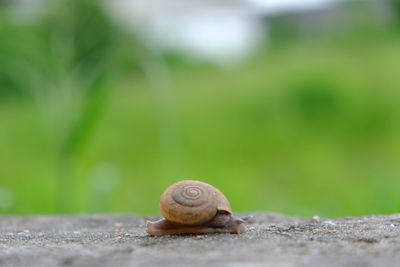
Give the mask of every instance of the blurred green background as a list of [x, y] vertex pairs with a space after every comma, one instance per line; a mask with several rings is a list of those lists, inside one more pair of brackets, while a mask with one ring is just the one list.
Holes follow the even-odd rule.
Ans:
[[272, 211], [301, 216], [343, 216], [400, 212], [400, 1], [389, 2], [392, 21], [373, 16], [375, 7], [362, 1], [346, 3], [344, 8], [351, 19], [309, 31], [298, 28], [297, 16], [291, 12], [260, 19], [262, 23], [268, 23], [268, 41], [260, 42], [250, 56], [237, 62], [223, 65], [208, 60], [195, 60], [173, 49], [158, 49], [138, 33], [123, 26], [107, 13], [107, 6], [92, 0], [49, 1], [34, 16], [18, 11], [13, 1], [0, 1], [0, 213], [13, 214], [52, 213], [99, 213], [108, 212], [146, 214], [158, 214], [158, 198], [166, 187], [180, 179], [198, 179], [215, 185], [228, 197], [235, 211]]

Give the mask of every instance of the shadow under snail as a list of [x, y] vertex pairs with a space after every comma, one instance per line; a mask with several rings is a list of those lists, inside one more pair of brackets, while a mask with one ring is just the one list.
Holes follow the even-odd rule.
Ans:
[[160, 199], [160, 209], [164, 218], [157, 221], [147, 221], [147, 232], [151, 235], [158, 236], [162, 235], [183, 234], [197, 234], [212, 233], [216, 232], [221, 233], [229, 233], [240, 234], [245, 231], [244, 223], [244, 219], [232, 215], [231, 207], [229, 202], [222, 192], [207, 183], [193, 180], [185, 180], [172, 185], [165, 190]]

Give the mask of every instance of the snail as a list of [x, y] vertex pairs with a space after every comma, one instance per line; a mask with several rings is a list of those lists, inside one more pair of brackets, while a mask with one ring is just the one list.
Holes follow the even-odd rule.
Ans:
[[164, 218], [157, 221], [147, 221], [147, 232], [151, 235], [156, 236], [178, 234], [201, 234], [217, 232], [220, 233], [229, 233], [240, 234], [245, 231], [244, 223], [244, 219], [232, 215], [231, 207], [229, 202], [222, 192], [207, 183], [193, 180], [184, 180], [172, 185], [165, 190], [160, 199], [160, 210]]

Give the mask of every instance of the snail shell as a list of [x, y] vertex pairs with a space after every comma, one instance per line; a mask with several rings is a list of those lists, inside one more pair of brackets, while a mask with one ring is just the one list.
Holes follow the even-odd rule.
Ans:
[[214, 218], [218, 212], [231, 215], [232, 213], [229, 202], [222, 192], [207, 183], [191, 180], [185, 180], [172, 185], [167, 188], [162, 195], [160, 201], [160, 209], [162, 214], [168, 221], [179, 224], [188, 225], [200, 225]]
[[162, 195], [160, 201], [160, 209], [165, 218], [155, 221], [146, 221], [147, 231], [150, 235], [156, 236], [178, 234], [193, 234], [218, 233], [227, 233], [240, 234], [246, 231], [244, 225], [245, 219], [233, 216], [229, 202], [222, 192], [207, 183], [191, 180], [186, 180], [177, 183], [166, 189]]

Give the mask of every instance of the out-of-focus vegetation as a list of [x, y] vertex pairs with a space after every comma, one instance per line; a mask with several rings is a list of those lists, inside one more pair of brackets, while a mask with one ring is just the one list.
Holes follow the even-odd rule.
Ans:
[[394, 7], [397, 14], [398, 21], [400, 24], [400, 0], [392, 0], [393, 6]]
[[400, 35], [397, 29], [373, 27], [357, 32], [341, 32], [320, 38], [293, 38], [289, 41], [273, 43], [241, 66], [228, 70], [204, 64], [192, 64], [153, 54], [129, 34], [116, 27], [94, 1], [56, 1], [48, 13], [29, 23], [17, 23], [3, 6], [0, 13], [0, 213], [90, 212], [132, 212], [142, 214], [158, 213], [158, 197], [164, 188], [180, 179], [199, 179], [215, 185], [226, 194], [235, 210], [269, 210], [304, 216], [315, 215], [336, 216], [400, 212], [400, 120]]

